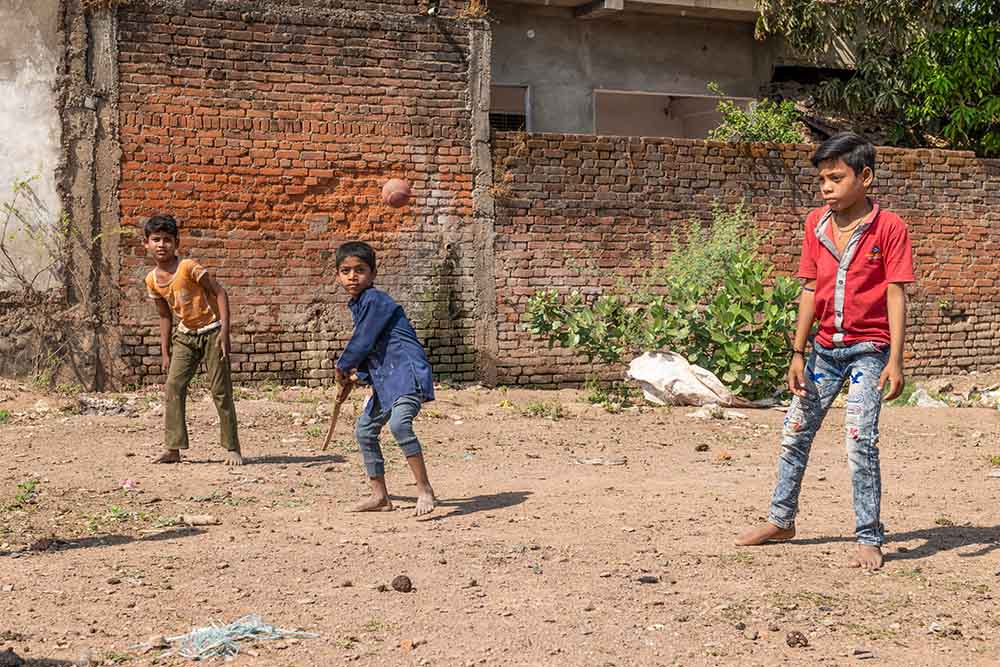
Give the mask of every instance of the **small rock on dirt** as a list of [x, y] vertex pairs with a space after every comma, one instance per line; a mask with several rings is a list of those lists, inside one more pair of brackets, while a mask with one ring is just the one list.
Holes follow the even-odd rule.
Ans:
[[412, 591], [412, 583], [409, 577], [405, 575], [398, 575], [391, 581], [392, 588], [398, 592], [407, 593]]
[[612, 456], [610, 457], [580, 458], [573, 459], [575, 463], [584, 465], [623, 466], [627, 464], [627, 457], [623, 456]]
[[855, 648], [852, 652], [852, 657], [861, 660], [873, 659], [877, 656], [872, 651], [864, 648]]
[[199, 526], [218, 525], [221, 523], [218, 518], [212, 515], [180, 515], [178, 518], [178, 523], [190, 526]]
[[704, 452], [709, 451], [709, 445], [704, 443], [696, 446], [695, 449], [696, 452]]
[[743, 633], [744, 638], [750, 641], [756, 641], [759, 636], [758, 632], [755, 630], [746, 629]]
[[117, 577], [112, 577], [107, 580], [108, 585], [116, 585], [121, 583], [121, 579]]
[[771, 623], [768, 627], [768, 631], [771, 632], [777, 632], [781, 629], [779, 625], [775, 623]]
[[401, 640], [399, 645], [402, 650], [408, 653], [413, 651], [413, 650], [426, 643], [426, 640], [422, 639], [405, 639]]
[[656, 584], [660, 582], [660, 579], [657, 575], [645, 574], [638, 577], [639, 583], [646, 584]]
[[786, 643], [789, 647], [796, 648], [800, 648], [808, 646], [809, 644], [808, 640], [804, 634], [798, 631], [791, 631], [786, 636]]
[[146, 654], [156, 650], [165, 649], [170, 646], [163, 635], [151, 635], [139, 648], [138, 652], [141, 654]]

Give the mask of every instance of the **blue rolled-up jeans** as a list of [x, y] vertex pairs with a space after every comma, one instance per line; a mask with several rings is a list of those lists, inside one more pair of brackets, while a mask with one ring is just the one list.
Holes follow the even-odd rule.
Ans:
[[775, 487], [769, 513], [769, 521], [780, 528], [792, 528], [796, 515], [801, 484], [813, 440], [829, 409], [845, 382], [849, 382], [845, 423], [845, 440], [852, 481], [857, 543], [869, 545], [881, 545], [884, 541], [884, 527], [880, 520], [881, 482], [878, 442], [879, 436], [878, 425], [882, 400], [878, 384], [880, 376], [888, 360], [889, 346], [883, 343], [865, 342], [839, 348], [826, 348], [817, 344], [805, 365], [806, 397], [793, 399], [785, 418]]
[[362, 455], [367, 475], [372, 478], [385, 476], [384, 461], [379, 443], [379, 436], [383, 427], [388, 423], [393, 437], [405, 456], [409, 457], [421, 454], [421, 446], [412, 426], [413, 420], [420, 411], [423, 402], [415, 395], [408, 395], [398, 398], [388, 411], [379, 404], [377, 395], [373, 395], [369, 400], [372, 404], [366, 407], [357, 421], [355, 433]]

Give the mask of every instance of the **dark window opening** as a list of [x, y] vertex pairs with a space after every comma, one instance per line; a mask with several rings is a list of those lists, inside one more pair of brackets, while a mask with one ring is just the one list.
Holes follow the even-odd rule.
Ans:
[[526, 115], [522, 114], [505, 112], [490, 112], [489, 119], [491, 130], [498, 132], [526, 131], [527, 127], [526, 119]]
[[835, 78], [843, 80], [849, 80], [855, 72], [849, 70], [824, 67], [812, 67], [792, 65], [775, 66], [772, 81], [776, 83], [785, 82], [794, 82], [804, 84], [817, 84], [829, 79]]

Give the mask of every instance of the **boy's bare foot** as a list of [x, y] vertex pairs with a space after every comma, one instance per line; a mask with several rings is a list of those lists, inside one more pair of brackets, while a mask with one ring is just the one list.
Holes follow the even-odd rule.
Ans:
[[244, 460], [240, 452], [241, 451], [227, 451], [224, 457], [224, 461], [225, 465], [230, 466], [241, 466], [244, 464]]
[[883, 565], [884, 560], [882, 552], [879, 546], [858, 544], [858, 551], [856, 557], [850, 561], [850, 567], [861, 568], [871, 571], [880, 569]]
[[436, 498], [432, 488], [428, 486], [424, 489], [418, 490], [415, 512], [416, 517], [428, 514], [434, 510], [436, 506]]
[[393, 511], [394, 507], [390, 499], [386, 496], [376, 495], [372, 495], [367, 499], [351, 508], [349, 511], [356, 512], [382, 512]]
[[736, 546], [755, 546], [770, 542], [784, 541], [792, 539], [796, 533], [794, 526], [787, 529], [781, 528], [769, 522], [766, 522], [758, 526], [743, 531], [737, 538], [735, 542]]
[[167, 464], [178, 463], [181, 461], [180, 450], [173, 449], [169, 449], [153, 460], [153, 463], [158, 464]]

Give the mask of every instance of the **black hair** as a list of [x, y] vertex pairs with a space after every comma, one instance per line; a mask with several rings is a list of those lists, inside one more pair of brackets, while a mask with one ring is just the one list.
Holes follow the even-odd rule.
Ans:
[[874, 173], [875, 169], [875, 147], [867, 140], [854, 132], [843, 132], [830, 137], [817, 148], [811, 159], [813, 166], [817, 168], [822, 161], [842, 159], [856, 174], [860, 174], [866, 166]]
[[339, 268], [342, 262], [350, 257], [355, 257], [367, 264], [374, 274], [376, 271], [376, 255], [374, 249], [366, 243], [358, 241], [351, 241], [343, 244], [338, 247], [336, 253], [336, 267]]
[[144, 234], [147, 239], [152, 234], [157, 232], [170, 234], [176, 239], [179, 237], [178, 224], [175, 218], [168, 214], [158, 214], [149, 218], [144, 224]]

